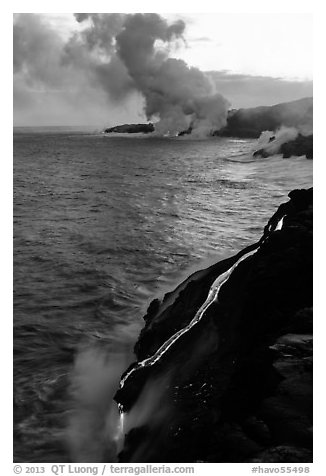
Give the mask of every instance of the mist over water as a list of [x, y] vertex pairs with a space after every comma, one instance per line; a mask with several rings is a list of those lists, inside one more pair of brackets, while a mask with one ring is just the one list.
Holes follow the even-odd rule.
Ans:
[[128, 358], [122, 353], [116, 353], [94, 345], [85, 350], [80, 350], [76, 355], [74, 367], [70, 375], [70, 381], [69, 392], [71, 400], [71, 409], [66, 432], [66, 440], [72, 462], [93, 462], [116, 461], [117, 454], [122, 449], [123, 437], [123, 428], [120, 428], [120, 415], [116, 404], [113, 399], [122, 374], [128, 364]]
[[[119, 418], [116, 406], [111, 403], [121, 375], [133, 359], [132, 348], [143, 323], [141, 318], [151, 299], [171, 289], [192, 271], [231, 254], [258, 240], [269, 218], [291, 189], [312, 186], [312, 162], [302, 158], [282, 159], [279, 155], [265, 159], [251, 157], [257, 141], [213, 138], [207, 140], [116, 137], [73, 131], [44, 130], [40, 132], [25, 129], [14, 134], [14, 311], [15, 461], [113, 461], [120, 441], [115, 426]], [[147, 416], [139, 412], [126, 425], [135, 425]]]

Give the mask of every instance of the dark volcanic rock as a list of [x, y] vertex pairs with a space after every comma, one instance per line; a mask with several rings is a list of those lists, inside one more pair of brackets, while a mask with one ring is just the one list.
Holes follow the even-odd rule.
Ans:
[[145, 124], [147, 123], [143, 124], [126, 124], [120, 125], [105, 129], [104, 132], [107, 133], [149, 133], [154, 132], [155, 129], [153, 124], [151, 123]]
[[262, 132], [268, 130], [275, 131], [282, 126], [293, 127], [297, 127], [303, 125], [308, 125], [312, 127], [313, 119], [313, 102], [312, 98], [305, 98], [287, 103], [283, 103], [272, 106], [264, 106], [253, 108], [239, 109], [230, 113], [227, 120], [227, 125], [222, 129], [214, 133], [214, 135], [230, 137], [251, 138], [258, 138]]
[[287, 463], [291, 462], [300, 463], [312, 462], [312, 451], [308, 449], [304, 448], [287, 446], [279, 446], [275, 447], [272, 447], [264, 451], [259, 454], [254, 458], [249, 460], [248, 462], [255, 463], [263, 462], [276, 463]]
[[288, 158], [292, 156], [301, 156], [305, 155], [309, 159], [313, 159], [313, 135], [304, 136], [300, 134], [298, 134], [297, 138], [293, 140], [286, 143], [282, 144], [280, 151], [284, 158]]
[[192, 132], [192, 128], [193, 130], [192, 126], [189, 126], [188, 129], [182, 131], [178, 133], [178, 136], [182, 136], [191, 134]]
[[[312, 189], [290, 191], [290, 200], [279, 207], [266, 226], [260, 241], [236, 255], [192, 275], [159, 303], [156, 299], [146, 315], [146, 322], [135, 348], [138, 361], [153, 356], [166, 340], [188, 324], [205, 301], [212, 283], [249, 251], [258, 250], [240, 263], [220, 289], [217, 300], [208, 307], [201, 320], [175, 342], [153, 365], [141, 367], [130, 376], [115, 397], [127, 413], [126, 420], [132, 428], [126, 436], [123, 450], [120, 454], [120, 462], [311, 462], [312, 446]], [[282, 217], [284, 225], [279, 230]]]
[[287, 142], [280, 145], [278, 151], [273, 153], [269, 152], [268, 147], [259, 149], [253, 153], [253, 156], [260, 156], [264, 158], [279, 153], [283, 155], [283, 158], [288, 158], [292, 156], [306, 156], [306, 158], [311, 159], [313, 158], [313, 134], [305, 136], [299, 133], [297, 137], [293, 140]]
[[[312, 127], [313, 119], [313, 102], [312, 98], [305, 98], [298, 100], [279, 104], [272, 106], [264, 106], [253, 108], [242, 108], [237, 110], [233, 109], [228, 112], [227, 125], [221, 129], [212, 133], [213, 136], [248, 138], [258, 138], [262, 132], [268, 130], [275, 131], [282, 126], [293, 127], [298, 127], [303, 125]], [[124, 124], [105, 129], [104, 133], [149, 133], [154, 132], [155, 127], [152, 123], [144, 124]], [[191, 124], [188, 129], [179, 132], [179, 136], [191, 134], [192, 130]], [[286, 149], [285, 154], [297, 155], [292, 153], [290, 149]], [[295, 147], [299, 147], [298, 143]]]

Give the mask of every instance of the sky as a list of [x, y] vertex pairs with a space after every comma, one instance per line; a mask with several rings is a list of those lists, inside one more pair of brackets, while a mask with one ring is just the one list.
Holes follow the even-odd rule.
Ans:
[[[126, 83], [126, 75], [122, 75], [121, 62], [114, 51], [114, 35], [119, 33], [119, 16], [105, 22], [95, 20], [95, 25], [88, 19], [77, 20], [73, 14], [18, 14], [14, 16], [14, 126], [53, 125], [93, 125], [97, 127], [111, 126], [123, 122], [145, 122], [144, 103], [154, 101], [148, 94], [148, 85], [138, 76], [132, 87]], [[261, 105], [270, 105], [312, 95], [312, 51], [313, 47], [312, 14], [293, 13], [201, 13], [159, 14], [167, 23], [182, 26], [175, 36], [156, 41], [155, 46], [171, 58], [180, 59], [190, 67], [198, 68], [214, 85], [214, 91], [222, 95], [228, 101], [228, 107], [253, 107]], [[137, 73], [135, 68], [130, 72], [131, 63], [129, 58], [124, 63], [133, 79]], [[110, 42], [113, 37], [113, 46], [102, 48], [100, 41], [104, 39]], [[82, 37], [83, 30], [89, 31]], [[160, 114], [160, 110], [156, 108], [155, 113]], [[96, 41], [97, 51], [93, 49]]]

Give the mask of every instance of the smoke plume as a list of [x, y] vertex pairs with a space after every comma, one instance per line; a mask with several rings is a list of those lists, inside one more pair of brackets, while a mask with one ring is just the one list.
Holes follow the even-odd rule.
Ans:
[[277, 154], [282, 144], [287, 142], [296, 138], [299, 132], [297, 128], [291, 127], [287, 127], [283, 126], [278, 129], [275, 133], [271, 131], [264, 131], [261, 135], [258, 140], [258, 144], [263, 146], [264, 150], [269, 154], [267, 155], [272, 155]]
[[157, 14], [93, 14], [75, 14], [78, 22], [87, 22], [87, 27], [72, 37], [65, 49], [65, 62], [92, 70], [98, 81], [111, 98], [117, 101], [135, 92], [140, 93], [144, 101], [144, 108], [147, 119], [156, 121], [155, 128], [157, 133], [174, 135], [192, 125], [194, 134], [203, 136], [225, 125], [228, 105], [227, 101], [215, 91], [214, 85], [210, 78], [197, 68], [189, 67], [184, 61], [169, 57], [172, 50], [182, 42], [185, 25], [182, 19], [170, 24]]
[[[120, 70], [123, 66], [121, 62], [115, 67], [116, 62], [113, 60], [111, 65], [92, 54], [83, 45], [82, 38], [78, 40], [79, 34], [73, 34], [71, 38], [64, 37], [60, 32], [51, 25], [48, 18], [41, 14], [15, 14], [13, 27], [14, 71], [14, 119], [15, 125], [90, 125], [101, 127], [127, 121], [143, 121], [145, 117], [142, 113], [143, 101], [140, 94], [135, 93], [125, 96], [126, 85], [121, 83]], [[117, 93], [109, 94], [108, 89], [108, 83], [112, 89], [122, 90], [122, 94], [117, 100]], [[109, 67], [110, 74], [106, 74], [105, 67]], [[69, 48], [69, 56], [67, 57], [67, 48]]]
[[68, 40], [64, 40], [37, 15], [25, 14], [16, 16], [14, 27], [14, 70], [16, 74], [16, 84], [22, 81], [40, 92], [46, 86], [53, 91], [65, 90], [80, 101], [97, 89], [104, 93], [108, 102], [117, 108], [131, 100], [143, 105], [144, 113], [147, 119], [156, 122], [155, 129], [158, 134], [174, 135], [191, 126], [194, 134], [202, 136], [225, 125], [227, 114], [228, 103], [217, 91], [211, 78], [197, 68], [188, 66], [184, 61], [170, 57], [184, 42], [185, 23], [182, 19], [170, 23], [159, 15], [154, 13], [136, 14], [120, 14], [78, 13], [74, 16], [80, 27]]
[[280, 153], [282, 145], [296, 139], [299, 135], [304, 136], [308, 136], [312, 134], [311, 126], [305, 125], [301, 127], [290, 127], [282, 126], [274, 132], [272, 131], [264, 131], [261, 135], [258, 140], [258, 145], [261, 146], [261, 151], [263, 151], [266, 156], [274, 155]]

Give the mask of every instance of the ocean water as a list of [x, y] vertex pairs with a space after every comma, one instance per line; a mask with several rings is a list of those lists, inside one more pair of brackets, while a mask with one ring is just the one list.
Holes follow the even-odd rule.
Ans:
[[216, 138], [205, 140], [124, 136], [107, 136], [92, 132], [49, 128], [40, 130], [18, 129], [14, 130], [14, 461], [31, 462], [98, 461], [112, 458], [107, 453], [107, 435], [112, 431], [112, 399], [120, 375], [132, 359], [132, 348], [143, 324], [142, 317], [150, 301], [171, 289], [191, 272], [230, 255], [258, 240], [268, 219], [292, 189], [312, 186], [312, 162], [304, 158], [282, 159], [279, 155], [265, 159], [252, 157], [257, 141]]

